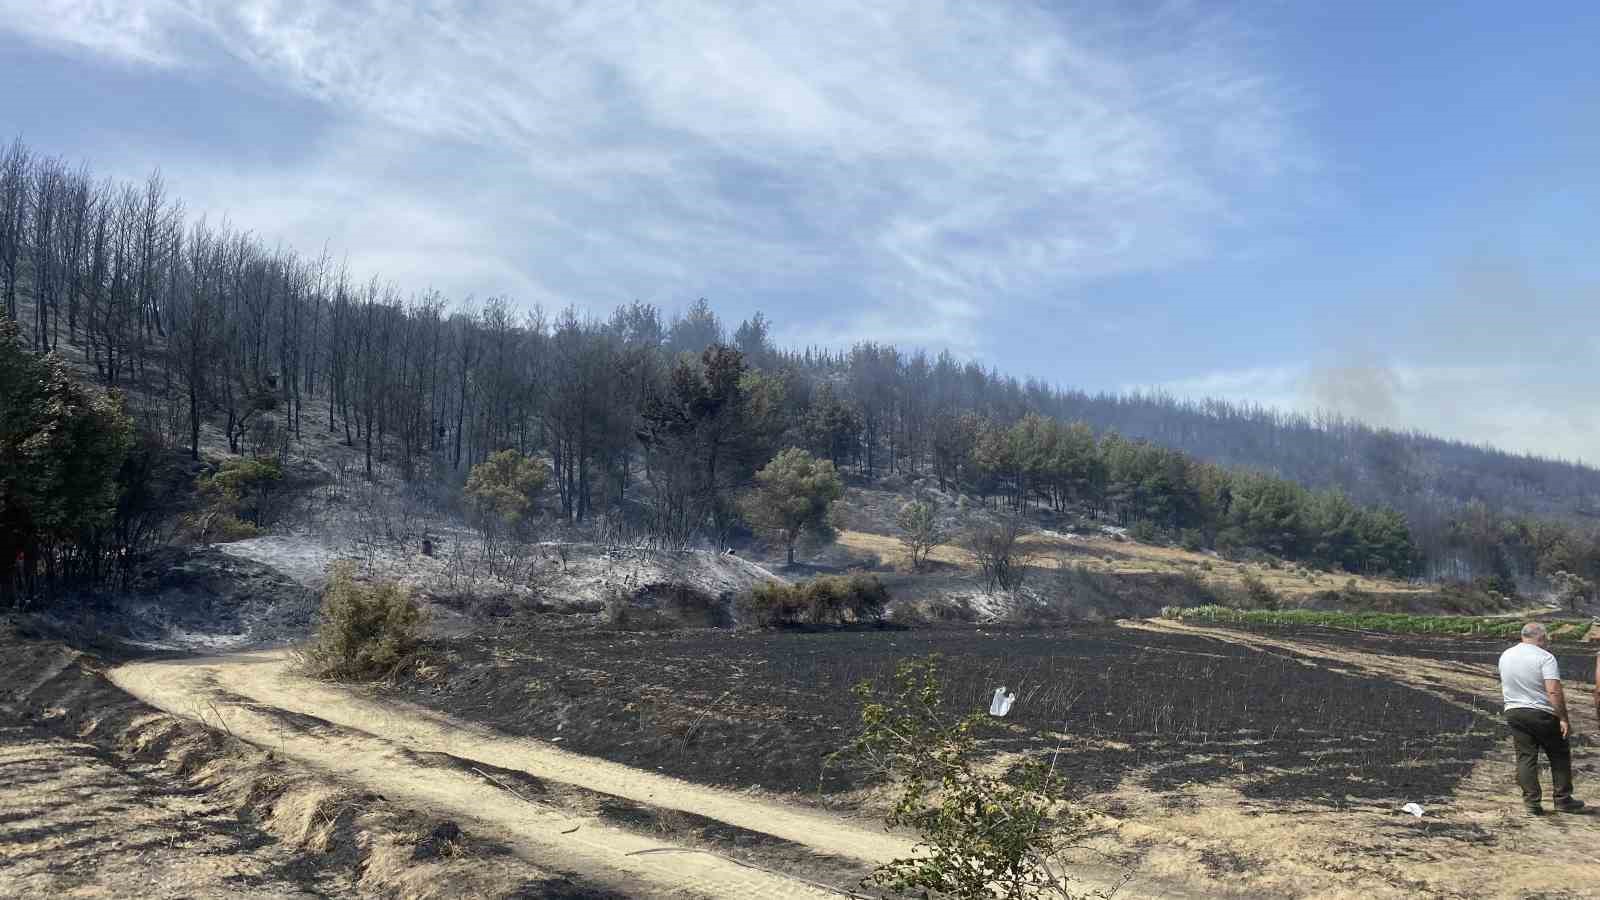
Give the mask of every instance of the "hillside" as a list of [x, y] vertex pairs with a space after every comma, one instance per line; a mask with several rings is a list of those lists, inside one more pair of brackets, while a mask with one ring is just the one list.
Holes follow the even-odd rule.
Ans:
[[[910, 485], [1054, 531], [1077, 520], [1140, 532], [1146, 543], [1177, 544], [1235, 559], [1270, 557], [1344, 576], [1474, 582], [1498, 593], [1541, 594], [1564, 572], [1592, 582], [1600, 573], [1600, 532], [1588, 520], [1600, 479], [1596, 470], [1334, 421], [1156, 397], [1090, 397], [955, 360], [863, 341], [846, 353], [782, 350], [772, 342], [772, 323], [759, 314], [730, 330], [703, 299], [671, 319], [647, 303], [622, 306], [602, 320], [577, 308], [527, 314], [506, 298], [461, 305], [433, 293], [415, 295], [287, 250], [269, 250], [247, 232], [188, 219], [156, 175], [143, 186], [101, 184], [17, 143], [10, 151], [10, 190], [31, 199], [2, 233], [6, 308], [25, 348], [53, 351], [84, 380], [124, 396], [144, 461], [182, 449], [192, 458], [278, 460], [290, 480], [384, 483], [424, 515], [465, 514], [461, 492], [471, 469], [508, 450], [546, 470], [540, 525], [609, 534], [658, 548], [722, 547], [751, 534], [738, 506], [758, 470], [786, 448], [799, 448], [870, 486]], [[55, 573], [76, 553], [71, 542], [52, 541], [37, 564]], [[157, 538], [148, 528], [117, 529], [137, 553]], [[122, 550], [98, 539], [99, 560], [77, 560], [93, 572]], [[165, 501], [145, 495], [146, 508], [122, 514], [146, 516]], [[60, 218], [28, 218], [43, 207], [64, 211]]]

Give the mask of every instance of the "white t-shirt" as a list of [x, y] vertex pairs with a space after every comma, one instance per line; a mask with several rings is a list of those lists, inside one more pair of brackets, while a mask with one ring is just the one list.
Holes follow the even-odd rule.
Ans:
[[1527, 708], [1540, 710], [1554, 714], [1555, 710], [1544, 685], [1544, 680], [1560, 680], [1556, 657], [1535, 644], [1521, 643], [1504, 651], [1498, 663], [1505, 709]]

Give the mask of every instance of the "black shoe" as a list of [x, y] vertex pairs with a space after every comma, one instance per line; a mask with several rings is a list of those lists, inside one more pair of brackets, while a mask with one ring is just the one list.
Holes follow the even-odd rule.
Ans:
[[1581, 800], [1573, 798], [1567, 798], [1565, 799], [1556, 801], [1552, 804], [1556, 810], [1568, 813], [1575, 813], [1583, 811], [1587, 805]]
[[1527, 815], [1536, 817], [1544, 815], [1545, 811], [1542, 805], [1538, 803], [1532, 803], [1530, 804], [1525, 804], [1525, 810]]

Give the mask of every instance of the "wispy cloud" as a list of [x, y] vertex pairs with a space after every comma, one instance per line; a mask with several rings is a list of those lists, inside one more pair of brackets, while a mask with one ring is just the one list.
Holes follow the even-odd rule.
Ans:
[[[294, 169], [243, 172], [214, 159], [197, 202], [229, 204], [243, 223], [315, 245], [336, 235], [354, 257], [408, 269], [464, 265], [469, 273], [431, 279], [459, 286], [515, 271], [499, 290], [584, 302], [699, 296], [768, 307], [791, 338], [837, 343], [864, 336], [945, 343], [971, 353], [991, 342], [980, 326], [990, 305], [1044, 303], [1063, 286], [1195, 260], [1250, 223], [1254, 211], [1237, 200], [1311, 168], [1283, 89], [1249, 61], [1246, 36], [1233, 21], [1176, 4], [1115, 20], [1096, 10], [950, 2], [724, 4], [595, 2], [365, 3], [342, 0], [254, 0], [230, 4], [101, 0], [49, 4], [0, 0], [0, 24], [31, 39], [142, 64], [190, 68], [200, 78], [220, 67], [242, 68], [274, 89], [317, 100], [339, 116], [338, 140], [363, 148], [357, 155], [322, 135], [317, 153]], [[403, 260], [443, 245], [454, 254], [406, 266]], [[808, 301], [806, 316], [772, 308], [773, 302]], [[308, 185], [341, 186], [336, 204]], [[470, 266], [474, 246], [490, 261]]]

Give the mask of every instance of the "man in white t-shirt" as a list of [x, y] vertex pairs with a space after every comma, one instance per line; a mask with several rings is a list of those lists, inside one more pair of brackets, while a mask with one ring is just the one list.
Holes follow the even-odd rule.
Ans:
[[1538, 776], [1538, 753], [1543, 749], [1551, 768], [1553, 805], [1558, 811], [1575, 812], [1584, 809], [1584, 803], [1572, 797], [1572, 781], [1569, 743], [1570, 721], [1556, 658], [1547, 651], [1548, 635], [1543, 625], [1533, 621], [1522, 628], [1521, 643], [1505, 651], [1498, 659], [1506, 721], [1515, 743], [1517, 758], [1517, 776], [1527, 811], [1535, 816], [1543, 813], [1541, 788]]

